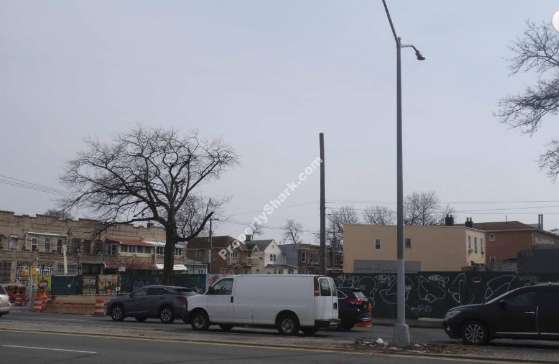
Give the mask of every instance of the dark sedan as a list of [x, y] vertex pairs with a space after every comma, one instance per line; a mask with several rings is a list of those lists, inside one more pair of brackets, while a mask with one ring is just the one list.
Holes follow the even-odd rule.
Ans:
[[175, 318], [185, 319], [187, 310], [187, 297], [197, 293], [193, 289], [181, 287], [154, 285], [140, 288], [127, 295], [118, 296], [110, 300], [107, 305], [107, 313], [114, 321], [121, 321], [128, 317], [135, 317], [137, 321], [143, 322], [148, 318], [158, 318], [164, 323], [172, 323]]
[[338, 302], [340, 323], [339, 328], [343, 330], [351, 330], [354, 326], [367, 327], [371, 327], [371, 307], [368, 299], [361, 290], [352, 288], [338, 288]]
[[448, 311], [443, 322], [443, 326], [447, 334], [452, 338], [461, 338], [467, 344], [487, 344], [491, 339], [498, 338], [529, 339], [559, 339], [559, 285], [550, 283], [519, 288], [508, 292], [483, 304], [468, 305], [456, 307]]

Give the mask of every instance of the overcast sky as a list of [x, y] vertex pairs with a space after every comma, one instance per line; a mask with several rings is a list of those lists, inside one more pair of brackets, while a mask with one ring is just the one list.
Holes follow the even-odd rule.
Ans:
[[[219, 233], [237, 236], [270, 199], [275, 198], [318, 154], [318, 132], [325, 132], [328, 207], [334, 209], [346, 204], [361, 209], [374, 203], [395, 207], [395, 48], [380, 0], [298, 1], [37, 1], [5, 0], [0, 3], [0, 174], [57, 188], [65, 162], [82, 149], [86, 136], [108, 141], [113, 135], [138, 125], [175, 128], [187, 132], [197, 129], [205, 138], [220, 138], [234, 147], [240, 157], [240, 165], [204, 189], [212, 195], [232, 197], [224, 212], [230, 222], [219, 225]], [[522, 90], [536, 79], [534, 75], [511, 77], [507, 66], [510, 43], [524, 31], [526, 20], [550, 22], [558, 1], [448, 1], [388, 1], [395, 24], [404, 42], [419, 46], [428, 61], [417, 62], [412, 52], [403, 53], [404, 147], [405, 192], [436, 191], [442, 201], [458, 209], [458, 222], [471, 215], [475, 221], [514, 220], [535, 224], [538, 212], [545, 213], [545, 228], [559, 227], [559, 188], [537, 167], [537, 159], [559, 129], [551, 120], [532, 138], [497, 122], [494, 116], [499, 98]], [[319, 229], [319, 175], [317, 170], [274, 214], [263, 237], [282, 237], [279, 228], [289, 217], [301, 222], [309, 233]], [[0, 184], [0, 209], [30, 214], [40, 213], [54, 205], [53, 195]]]

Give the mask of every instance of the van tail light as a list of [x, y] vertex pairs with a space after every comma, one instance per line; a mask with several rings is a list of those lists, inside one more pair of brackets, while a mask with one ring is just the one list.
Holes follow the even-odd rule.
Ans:
[[318, 277], [315, 276], [314, 279], [314, 296], [320, 296], [320, 292], [319, 285]]

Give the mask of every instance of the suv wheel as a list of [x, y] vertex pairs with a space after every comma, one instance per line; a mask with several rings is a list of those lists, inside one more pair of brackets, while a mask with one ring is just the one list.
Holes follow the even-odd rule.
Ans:
[[194, 331], [195, 330], [207, 330], [210, 324], [209, 319], [207, 315], [204, 311], [198, 310], [192, 313], [191, 321], [191, 325]]
[[299, 331], [299, 322], [296, 316], [290, 313], [285, 313], [287, 314], [283, 314], [278, 318], [277, 323], [278, 330], [280, 334], [287, 335], [296, 335]]
[[168, 324], [173, 323], [174, 319], [174, 314], [172, 308], [168, 306], [165, 306], [161, 308], [159, 313], [159, 317], [162, 323]]
[[123, 321], [124, 319], [124, 310], [121, 304], [118, 305], [114, 305], [111, 309], [111, 316], [112, 320], [117, 321]]
[[474, 345], [483, 345], [488, 343], [489, 339], [489, 334], [488, 330], [485, 325], [480, 322], [476, 321], [469, 321], [464, 324], [463, 328], [462, 339], [465, 344]]

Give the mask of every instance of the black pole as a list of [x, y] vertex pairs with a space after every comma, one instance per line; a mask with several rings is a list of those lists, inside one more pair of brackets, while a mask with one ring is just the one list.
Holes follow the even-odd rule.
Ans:
[[325, 170], [324, 147], [324, 133], [319, 133], [320, 153], [320, 217], [320, 274], [326, 274], [326, 245], [325, 222]]

